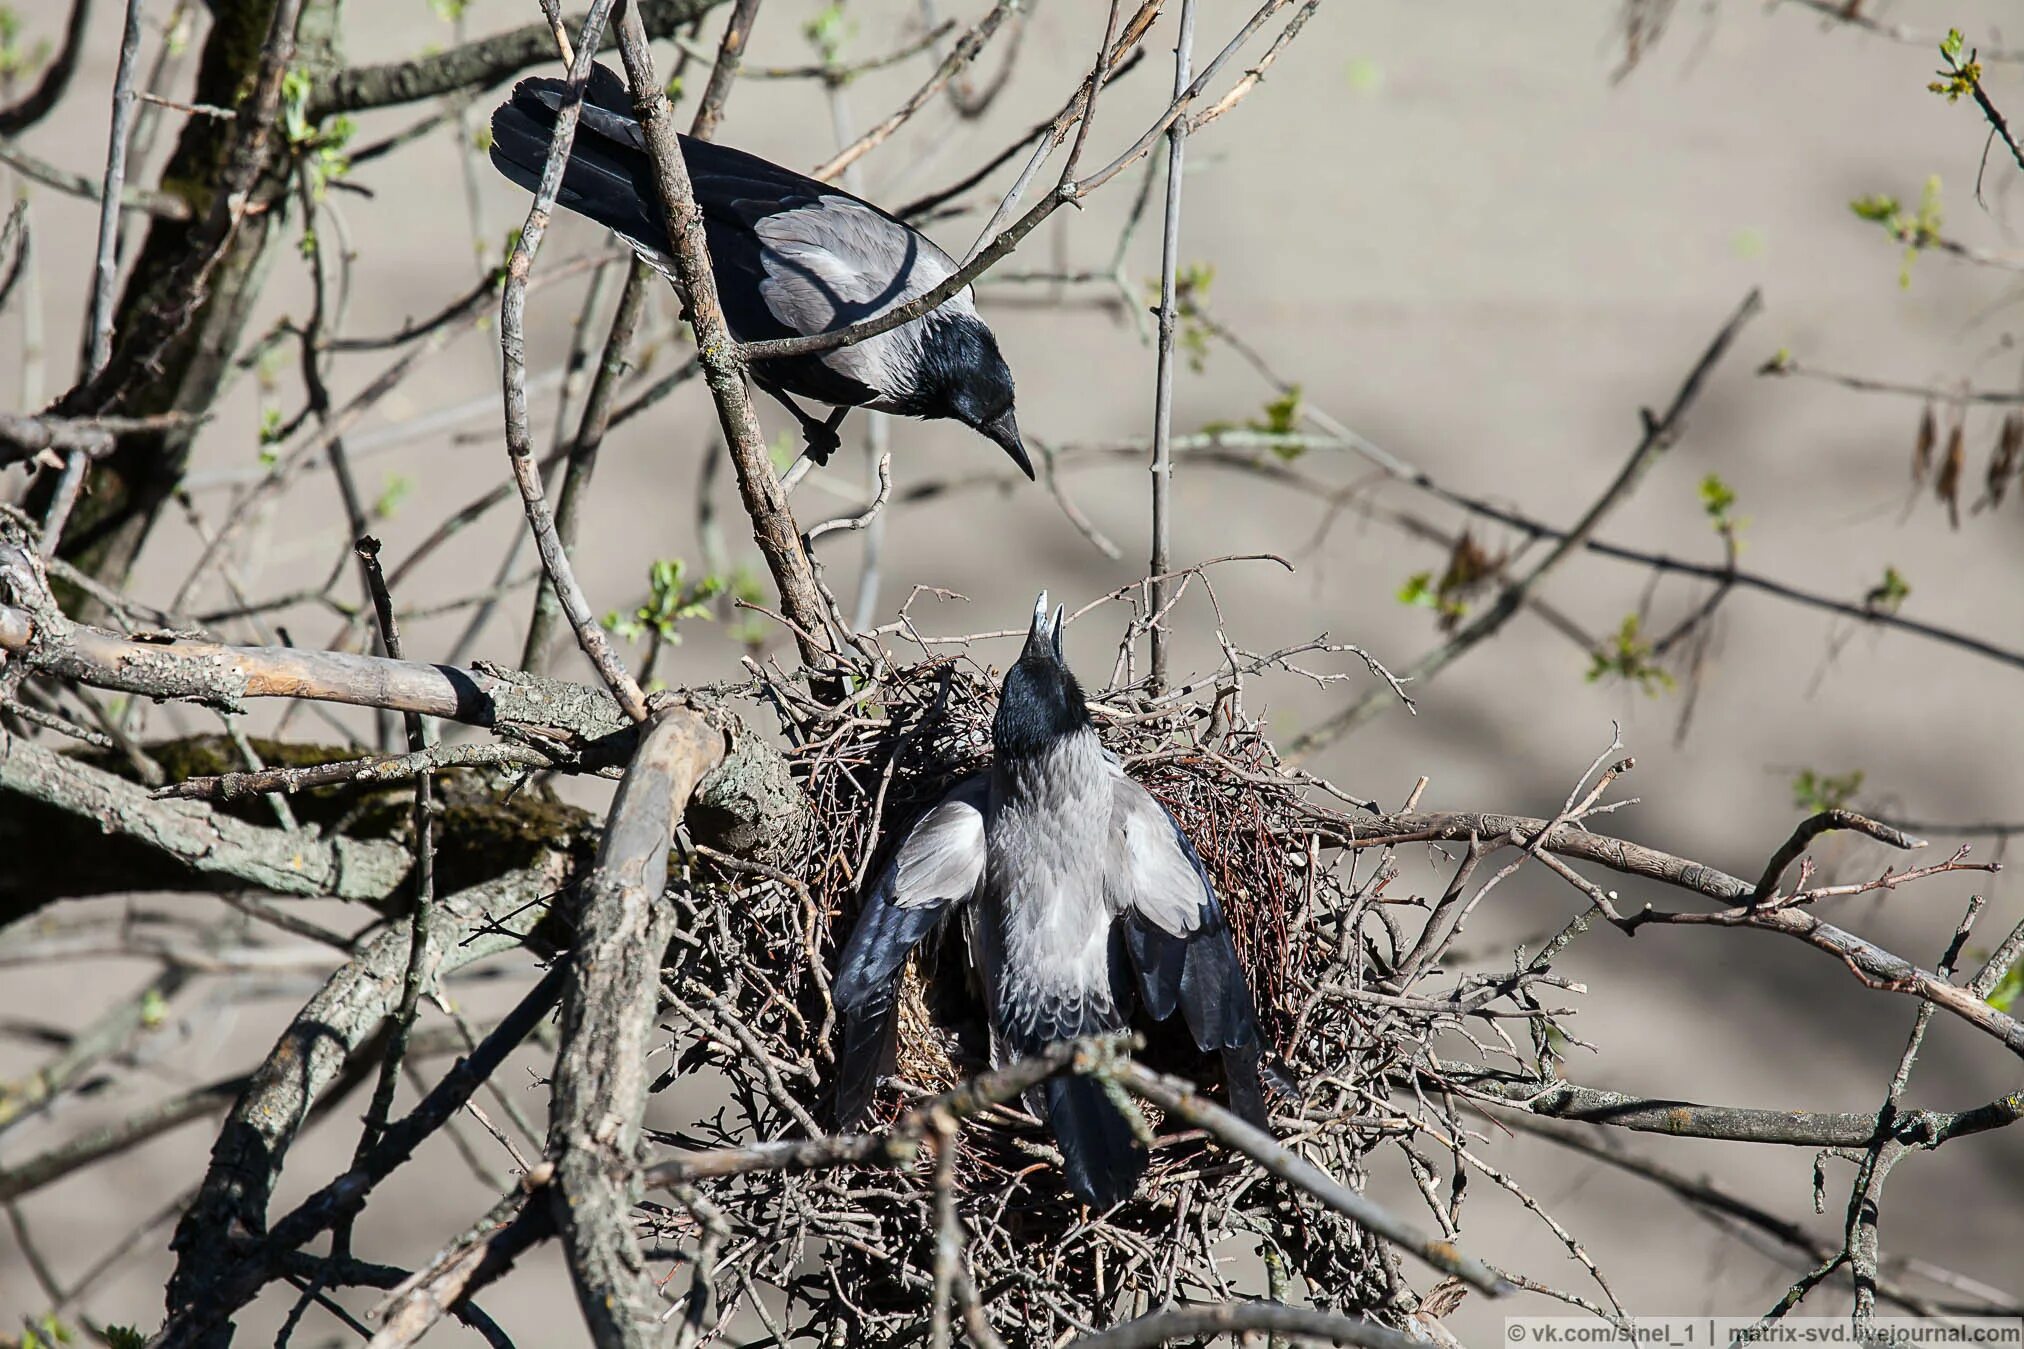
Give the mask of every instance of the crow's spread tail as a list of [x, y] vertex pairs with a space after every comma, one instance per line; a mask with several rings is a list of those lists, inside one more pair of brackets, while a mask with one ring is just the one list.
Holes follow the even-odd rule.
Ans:
[[1046, 1113], [1063, 1155], [1066, 1175], [1072, 1189], [1091, 1206], [1108, 1209], [1132, 1195], [1148, 1164], [1148, 1152], [1132, 1125], [1096, 1079], [1082, 1075], [1060, 1075], [1048, 1081], [1045, 1090]]
[[[600, 65], [590, 80], [557, 203], [606, 227], [648, 253], [665, 256], [670, 245], [659, 212], [657, 190], [637, 122], [631, 116], [629, 95], [617, 74]], [[491, 161], [502, 174], [530, 192], [537, 190], [559, 113], [572, 97], [568, 83], [556, 78], [528, 78], [517, 83], [509, 100], [493, 112]]]

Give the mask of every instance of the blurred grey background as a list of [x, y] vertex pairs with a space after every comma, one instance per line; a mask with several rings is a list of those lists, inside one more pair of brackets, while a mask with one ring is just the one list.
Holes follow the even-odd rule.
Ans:
[[[1834, 25], [1793, 4], [1691, 3], [1628, 77], [1613, 3], [1327, 4], [1254, 94], [1189, 148], [1183, 256], [1215, 268], [1209, 306], [1314, 403], [1445, 483], [1565, 526], [1600, 492], [1725, 317], [1754, 285], [1767, 303], [1693, 409], [1685, 435], [1598, 533], [1688, 559], [1721, 560], [1696, 489], [1713, 472], [1738, 494], [1748, 569], [1856, 602], [1894, 566], [1911, 586], [1906, 615], [2024, 645], [2024, 501], [1949, 523], [1908, 478], [1918, 402], [1753, 373], [1780, 348], [1809, 364], [1896, 380], [2016, 388], [2017, 170], [1998, 147], [1975, 199], [1986, 128], [1974, 110], [1927, 93], [1936, 53]], [[1862, 772], [1861, 803], [1927, 822], [2024, 821], [2017, 668], [1745, 593], [1726, 603], [1689, 735], [1674, 740], [1681, 699], [1584, 679], [1588, 656], [1529, 613], [1397, 708], [1313, 761], [1344, 788], [1395, 805], [1426, 774], [1425, 806], [1552, 814], [1619, 721], [1640, 803], [1607, 819], [1611, 832], [1750, 876], [1796, 821], [1795, 774]], [[1915, 1004], [1862, 988], [1824, 954], [1759, 933], [1655, 929], [1585, 938], [1565, 971], [1586, 981], [1569, 1077], [1596, 1086], [1738, 1104], [1864, 1111], [1880, 1102]], [[1409, 574], [1442, 567], [1441, 551], [1347, 508], [1182, 458], [1177, 481], [1176, 560], [1279, 551], [1298, 571], [1245, 562], [1212, 573], [1229, 639], [1261, 651], [1326, 632], [1402, 668], [1441, 639], [1430, 614], [1396, 599]], [[1143, 575], [1148, 512], [1141, 464], [1069, 472], [1065, 488], [1125, 557], [1103, 558], [1043, 490], [1020, 483], [887, 514], [880, 622], [919, 584], [969, 597], [914, 605], [928, 632], [1012, 627], [1041, 585], [1075, 606]], [[1537, 1143], [1493, 1136], [1486, 1153], [1570, 1228], [1633, 1312], [1747, 1314], [1766, 1309], [1797, 1271], [1709, 1228], [1664, 1193]], [[336, 194], [354, 255], [349, 332], [384, 333], [466, 291], [524, 215], [526, 198], [482, 168], [472, 220], [458, 150], [439, 135], [355, 172], [373, 198]], [[1145, 436], [1151, 429], [1153, 350], [1103, 291], [993, 284], [980, 296], [1019, 380], [1022, 426], [1051, 445]], [[504, 477], [493, 331], [466, 334], [382, 405], [355, 437], [368, 490], [406, 492], [380, 530], [397, 561], [450, 509]], [[698, 560], [698, 467], [719, 441], [699, 385], [621, 429], [603, 454], [578, 571], [599, 610], [638, 603], [653, 558]], [[1011, 86], [983, 120], [959, 123], [940, 102], [861, 164], [863, 194], [895, 206], [951, 181], [1058, 107], [1091, 55], [1103, 14], [1091, 0], [1035, 4]], [[1908, 1160], [1885, 1195], [1884, 1248], [1999, 1284], [2017, 1273], [2024, 1138], [2011, 1129]], [[211, 1131], [197, 1123], [21, 1206], [57, 1272], [68, 1277], [197, 1176]], [[308, 988], [299, 975], [256, 1008], [177, 1016], [126, 1094], [60, 1114], [6, 1139], [0, 1162], [16, 1161], [147, 1096], [251, 1063]], [[1967, 875], [1831, 907], [1832, 918], [1930, 967], [1975, 891], [1992, 897], [1973, 951], [2024, 916], [2009, 879]], [[70, 382], [96, 207], [33, 187], [47, 398]], [[1637, 1151], [1713, 1177], [1831, 1237], [1849, 1168], [1831, 1163], [1827, 1215], [1812, 1217], [1810, 1153], [1632, 1137]], [[360, 1226], [362, 1246], [415, 1262], [484, 1209], [489, 1194], [439, 1141], [440, 1164], [381, 1198]], [[244, 565], [265, 594], [318, 583], [345, 542], [334, 489], [321, 471], [291, 489]], [[837, 147], [832, 111], [814, 84], [753, 81], [737, 89], [721, 138], [793, 166], [814, 166]], [[1646, 602], [1661, 629], [1702, 598], [1700, 586], [1587, 556], [1557, 572], [1542, 593], [1598, 635]], [[1941, 1016], [1911, 1086], [1915, 1103], [1959, 1109], [2019, 1087], [2017, 1060]], [[102, 963], [0, 969], [0, 1016], [77, 1025], [143, 973]], [[1515, 1202], [1477, 1183], [1464, 1214], [1470, 1248], [1548, 1282], [1593, 1292], [1556, 1240]], [[1847, 204], [1874, 192], [1914, 201], [1938, 174], [1948, 235], [2007, 257], [2012, 272], [1921, 255], [1900, 285], [1901, 250]], [[96, 178], [119, 24], [108, 8], [65, 116], [34, 129], [30, 152]], [[1106, 268], [1139, 177], [1131, 172], [1043, 227], [1007, 267]], [[1467, 947], [1486, 965], [1577, 911], [1574, 892], [1524, 872], [1472, 922]], [[1179, 383], [1176, 429], [1257, 417], [1273, 393], [1234, 352], [1216, 345]], [[193, 469], [201, 508], [258, 466], [259, 380], [244, 379], [214, 414]], [[392, 60], [456, 40], [451, 25], [416, 0], [346, 5], [348, 61]], [[522, 1344], [576, 1343], [581, 1326], [550, 1254], [485, 1300]], [[499, 509], [423, 568], [401, 601], [452, 600], [487, 586], [520, 520]], [[995, 449], [949, 422], [892, 426], [897, 486], [998, 470]], [[1121, 150], [1165, 102], [1170, 29], [1101, 102], [1090, 161]], [[1254, 681], [1248, 700], [1286, 738], [1366, 691], [1280, 676]], [[153, 1326], [170, 1258], [153, 1240], [91, 1306], [100, 1318]], [[1995, 43], [2019, 16], [2001, 0], [1886, 6], [1884, 19]], [[718, 625], [695, 623], [659, 669], [671, 684], [735, 677], [740, 646]], [[845, 59], [888, 51], [921, 32], [912, 2], [847, 6]], [[805, 64], [814, 3], [772, 0], [755, 30], [752, 63]], [[533, 369], [561, 360], [583, 291], [576, 281], [537, 292], [529, 310]], [[921, 56], [850, 84], [845, 115], [860, 130], [901, 102], [931, 68]], [[133, 591], [166, 603], [197, 551], [175, 521], [156, 531]], [[795, 498], [804, 522], [861, 501], [866, 461], [854, 447]], [[293, 1158], [280, 1204], [335, 1172], [353, 1144], [345, 1125], [313, 1132]], [[1100, 683], [1127, 614], [1107, 606], [1070, 632], [1071, 656]], [[0, 1324], [42, 1303], [11, 1232], [0, 1232]], [[0, 322], [0, 404], [26, 406], [21, 301]], [[1212, 664], [1214, 615], [1198, 589], [1181, 611], [1180, 667]], [[255, 327], [308, 306], [302, 264], [284, 249]], [[517, 660], [530, 597], [516, 591], [471, 655]], [[1493, 1310], [1473, 1298], [1449, 1322], [1467, 1343], [1489, 1340], [1503, 1311], [1548, 1314], [1554, 1304], [1526, 1298]], [[1158, 271], [1157, 218], [1140, 227], [1124, 259], [1135, 303]], [[471, 36], [528, 22], [534, 6], [475, 0], [461, 24]], [[1826, 841], [1815, 855], [1849, 879], [1881, 871], [1880, 850]], [[1369, 499], [1458, 529], [1460, 514], [1394, 483]], [[465, 403], [472, 416], [375, 454], [370, 438]], [[444, 659], [463, 616], [409, 624], [410, 654]], [[856, 585], [861, 535], [831, 535], [822, 553], [841, 593]], [[1316, 452], [1297, 467], [1336, 486], [1369, 474], [1361, 460]], [[591, 226], [562, 219], [541, 264], [601, 246]], [[1248, 9], [1202, 0], [1202, 45], [1214, 49]], [[724, 474], [717, 503], [735, 558], [757, 565]], [[463, 993], [480, 1012], [525, 982], [517, 966]], [[310, 608], [280, 617], [301, 644], [323, 642], [333, 618]], [[1997, 415], [1969, 413], [1971, 499]], [[2024, 115], [2018, 66], [1988, 68], [1991, 95]], [[23, 35], [56, 37], [64, 5], [32, 0]], [[45, 1050], [1, 1040], [0, 1078], [31, 1070]], [[372, 355], [338, 365], [340, 401], [382, 367]], [[1420, 1202], [1395, 1161], [1373, 1184], [1404, 1207]], [[930, 230], [959, 254], [982, 223], [972, 214]], [[419, 116], [407, 109], [361, 118], [361, 144]], [[1627, 905], [1670, 897], [1626, 882]], [[1520, 540], [1477, 525], [1492, 551]]]

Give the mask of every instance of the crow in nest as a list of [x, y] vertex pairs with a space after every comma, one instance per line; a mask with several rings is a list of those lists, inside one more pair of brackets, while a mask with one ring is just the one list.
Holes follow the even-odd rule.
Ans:
[[[961, 908], [987, 1006], [993, 1060], [1007, 1064], [1059, 1041], [1125, 1029], [1136, 1006], [1161, 1023], [1179, 1012], [1200, 1051], [1221, 1055], [1233, 1111], [1268, 1130], [1266, 1095], [1290, 1086], [1268, 1062], [1253, 999], [1207, 871], [1177, 822], [1099, 743], [1080, 687], [1062, 659], [1060, 609], [1050, 615], [1042, 592], [1021, 657], [1005, 679], [994, 723], [992, 768], [959, 782], [905, 834], [869, 895], [841, 957], [831, 994], [843, 1018], [837, 1113], [844, 1128], [856, 1122], [894, 1053], [894, 1003], [905, 960], [946, 914]], [[1087, 1203], [1106, 1208], [1132, 1195], [1148, 1163], [1147, 1147], [1099, 1081], [1062, 1073], [1028, 1095], [1028, 1109], [1046, 1121], [1059, 1143], [1070, 1188]]]

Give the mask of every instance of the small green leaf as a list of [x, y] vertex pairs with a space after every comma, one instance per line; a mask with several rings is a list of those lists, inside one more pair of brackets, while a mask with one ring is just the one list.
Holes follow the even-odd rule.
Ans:
[[1882, 580], [1865, 594], [1864, 607], [1874, 613], [1896, 614], [1912, 591], [1909, 583], [1894, 565], [1887, 565]]
[[802, 26], [803, 36], [816, 50], [823, 65], [838, 65], [845, 43], [855, 34], [856, 26], [839, 3], [831, 3], [818, 12]]
[[1825, 774], [1809, 768], [1796, 773], [1791, 785], [1795, 807], [1812, 814], [1843, 808], [1857, 795], [1865, 778], [1865, 772], [1859, 769], [1836, 775]]
[[1676, 689], [1676, 681], [1670, 672], [1657, 663], [1651, 642], [1643, 636], [1640, 617], [1633, 612], [1624, 618], [1617, 631], [1591, 653], [1591, 665], [1585, 676], [1587, 682], [1594, 683], [1609, 678], [1636, 685], [1648, 698]]
[[624, 639], [636, 640], [650, 632], [663, 642], [673, 646], [681, 642], [680, 624], [686, 621], [711, 618], [711, 602], [726, 592], [730, 583], [718, 576], [708, 576], [692, 586], [685, 582], [686, 564], [680, 559], [661, 559], [649, 564], [649, 598], [630, 614], [607, 613], [602, 625]]
[[1718, 475], [1711, 473], [1702, 478], [1699, 493], [1706, 513], [1718, 519], [1726, 515], [1737, 499], [1735, 493]]
[[1265, 418], [1259, 429], [1275, 434], [1288, 435], [1297, 429], [1302, 403], [1302, 390], [1300, 385], [1296, 384], [1290, 386], [1282, 396], [1267, 403], [1264, 408]]
[[1716, 533], [1734, 541], [1748, 521], [1732, 513], [1737, 500], [1736, 492], [1718, 475], [1711, 473], [1703, 478], [1699, 486], [1699, 494], [1703, 509]]
[[1985, 1000], [1989, 1005], [1999, 1011], [2010, 1015], [2024, 997], [2024, 961], [2011, 966]]
[[21, 79], [33, 73], [48, 62], [52, 52], [51, 44], [45, 39], [38, 39], [31, 47], [23, 48], [19, 40], [22, 26], [19, 14], [11, 6], [0, 6], [0, 81], [12, 81]]
[[381, 519], [391, 518], [413, 489], [414, 484], [412, 478], [394, 472], [388, 475], [372, 509], [374, 516]]

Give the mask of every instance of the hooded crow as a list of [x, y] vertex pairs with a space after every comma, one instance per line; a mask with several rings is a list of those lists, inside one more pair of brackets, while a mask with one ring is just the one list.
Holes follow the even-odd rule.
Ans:
[[[870, 894], [843, 953], [831, 994], [844, 1019], [838, 1106], [842, 1126], [855, 1124], [893, 1053], [893, 1009], [898, 980], [909, 953], [951, 908], [961, 905], [987, 1000], [994, 1061], [1003, 1065], [1065, 1039], [1125, 1029], [1135, 1004], [1161, 1022], [1180, 1011], [1199, 1049], [1222, 1055], [1233, 1110], [1267, 1129], [1264, 1047], [1252, 997], [1207, 872], [1175, 820], [1098, 742], [1080, 686], [1061, 658], [1061, 609], [1050, 615], [1042, 592], [1022, 655], [1005, 679], [994, 725], [994, 766], [957, 784], [904, 838]], [[1091, 1076], [1058, 1075], [1028, 1097], [1028, 1107], [1046, 1119], [1059, 1142], [1069, 1185], [1086, 1202], [1106, 1208], [1131, 1195], [1147, 1164], [1147, 1150], [1130, 1120]]]
[[[918, 231], [853, 195], [739, 150], [682, 137], [681, 145], [697, 199], [727, 326], [739, 342], [819, 334], [853, 324], [931, 290], [958, 270], [955, 260]], [[954, 418], [991, 439], [1031, 478], [1034, 473], [1016, 424], [1012, 375], [967, 286], [932, 312], [854, 345], [759, 363], [752, 371], [755, 382], [789, 409], [802, 426], [810, 457], [821, 464], [838, 445], [837, 428], [849, 408], [861, 407], [918, 418]], [[561, 205], [606, 226], [672, 282], [676, 275], [654, 176], [628, 88], [620, 75], [601, 65], [593, 68], [558, 200]], [[537, 189], [559, 112], [573, 96], [563, 80], [529, 77], [493, 115], [491, 161], [505, 176], [529, 190]], [[827, 403], [835, 410], [826, 421], [802, 411], [795, 396]]]

